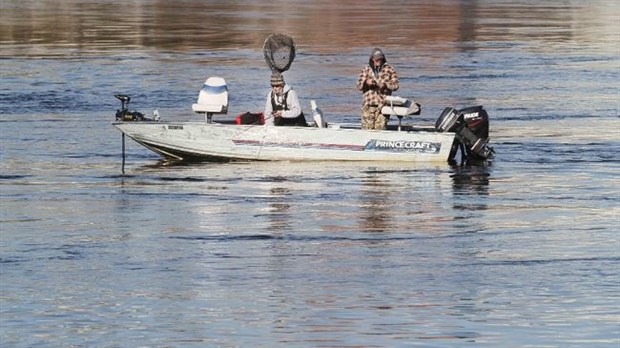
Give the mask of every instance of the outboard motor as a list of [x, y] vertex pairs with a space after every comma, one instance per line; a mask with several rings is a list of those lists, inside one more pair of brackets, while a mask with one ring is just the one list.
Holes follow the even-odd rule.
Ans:
[[446, 107], [436, 122], [435, 127], [439, 132], [454, 132], [456, 135], [456, 140], [452, 147], [448, 160], [454, 160], [458, 150], [461, 149], [462, 159], [471, 159], [478, 160], [490, 158], [494, 152], [492, 148], [488, 146], [489, 136], [489, 123], [487, 111], [481, 106], [474, 106], [459, 110], [450, 107]]

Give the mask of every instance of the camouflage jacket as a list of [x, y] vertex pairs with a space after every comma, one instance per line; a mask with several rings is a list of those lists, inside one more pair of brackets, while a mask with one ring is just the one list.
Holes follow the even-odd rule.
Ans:
[[[395, 91], [399, 88], [399, 82], [397, 74], [393, 67], [386, 63], [381, 68], [377, 75], [375, 73], [370, 65], [364, 66], [361, 71], [357, 83], [357, 89], [363, 92], [363, 106], [376, 106], [380, 107], [384, 105], [385, 97]], [[373, 86], [369, 86], [364, 82], [368, 79], [372, 79], [377, 82], [377, 86]], [[382, 84], [386, 85], [384, 89], [380, 89], [378, 86]]]

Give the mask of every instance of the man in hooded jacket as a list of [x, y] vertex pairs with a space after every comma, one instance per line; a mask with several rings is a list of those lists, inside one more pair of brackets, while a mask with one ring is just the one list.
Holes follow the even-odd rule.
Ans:
[[388, 118], [381, 114], [381, 109], [385, 104], [385, 97], [391, 94], [399, 88], [399, 82], [397, 74], [393, 67], [386, 63], [385, 55], [380, 48], [374, 48], [371, 53], [368, 65], [364, 66], [361, 71], [357, 83], [357, 88], [363, 93], [362, 114], [361, 125], [362, 129], [377, 129], [381, 130], [386, 129]]

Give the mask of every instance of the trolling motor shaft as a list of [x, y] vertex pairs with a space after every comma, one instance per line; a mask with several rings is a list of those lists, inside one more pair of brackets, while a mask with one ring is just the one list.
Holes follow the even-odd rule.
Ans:
[[131, 99], [130, 96], [123, 94], [115, 94], [114, 96], [121, 101], [121, 106], [123, 111], [126, 111], [128, 107], [129, 103]]

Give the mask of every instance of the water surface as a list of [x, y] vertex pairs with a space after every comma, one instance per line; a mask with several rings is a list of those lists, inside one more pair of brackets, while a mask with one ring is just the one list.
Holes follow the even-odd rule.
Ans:
[[[616, 347], [620, 343], [619, 200], [620, 7], [613, 1], [417, 1], [312, 1], [83, 1], [5, 1], [1, 2], [0, 103], [0, 343], [7, 347], [56, 346], [113, 347], [294, 346], [461, 347]], [[270, 76], [261, 51], [264, 38], [275, 31], [294, 36], [299, 53], [286, 79], [299, 93], [305, 112], [315, 98], [331, 122], [359, 122], [360, 95], [353, 86], [373, 46], [382, 47], [401, 78], [400, 95], [414, 98], [423, 105], [423, 114], [410, 122], [430, 125], [446, 106], [484, 105], [491, 117], [491, 139], [498, 156], [487, 164], [474, 166], [343, 163], [209, 163], [163, 166], [158, 156], [134, 143], [128, 143], [126, 175], [121, 175], [121, 136], [110, 124], [118, 104], [112, 95], [120, 92], [132, 95], [132, 107], [148, 114], [157, 107], [165, 120], [197, 119], [190, 111], [205, 78], [216, 75], [226, 78], [231, 92], [230, 114], [262, 110]]]

